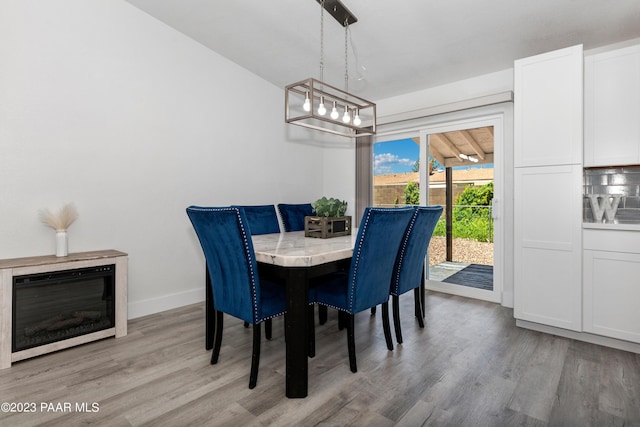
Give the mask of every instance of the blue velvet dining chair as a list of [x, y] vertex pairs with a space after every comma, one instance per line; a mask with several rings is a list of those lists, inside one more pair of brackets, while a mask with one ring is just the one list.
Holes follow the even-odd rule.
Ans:
[[297, 231], [301, 231], [305, 229], [305, 216], [313, 216], [313, 209], [310, 203], [304, 204], [278, 204], [277, 207], [281, 217], [286, 232]]
[[[275, 207], [274, 205], [233, 205], [230, 207], [239, 208], [243, 210], [246, 217], [246, 222], [251, 235], [257, 235], [279, 233], [280, 229]], [[271, 321], [269, 320], [265, 322], [265, 334], [267, 339], [271, 339], [272, 335], [272, 328]], [[245, 321], [244, 326], [248, 328], [249, 327], [249, 323]]]
[[187, 214], [194, 228], [203, 250], [208, 269], [215, 310], [215, 341], [211, 358], [211, 364], [216, 364], [219, 356], [223, 332], [223, 312], [253, 325], [253, 346], [249, 388], [256, 387], [260, 353], [260, 323], [285, 313], [286, 309], [285, 288], [280, 284], [271, 282], [260, 277], [244, 210], [236, 207], [202, 207], [192, 206], [187, 208]]
[[277, 216], [275, 205], [233, 205], [230, 207], [242, 208], [244, 212], [251, 235], [258, 235], [276, 233], [280, 233], [280, 228]]
[[339, 315], [346, 326], [350, 369], [357, 373], [354, 330], [354, 314], [381, 304], [387, 316], [383, 316], [383, 328], [388, 350], [393, 350], [388, 315], [388, 305], [390, 286], [393, 269], [401, 241], [414, 212], [414, 208], [375, 208], [367, 207], [364, 212], [360, 224], [349, 271], [334, 273], [316, 282], [310, 293], [310, 300], [318, 304], [339, 310]]
[[[444, 209], [440, 206], [417, 206], [402, 239], [393, 271], [390, 293], [392, 297], [392, 303], [394, 326], [397, 343], [403, 343], [400, 320], [399, 296], [414, 289], [414, 311], [420, 328], [424, 328], [422, 298], [421, 288], [424, 282], [424, 273], [425, 257], [434, 229]], [[388, 316], [388, 311], [382, 315]]]

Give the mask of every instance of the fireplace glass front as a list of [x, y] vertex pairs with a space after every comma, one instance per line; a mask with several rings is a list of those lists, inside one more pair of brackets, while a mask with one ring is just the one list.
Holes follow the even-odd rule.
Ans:
[[115, 327], [115, 265], [105, 265], [93, 267], [13, 277], [13, 286], [12, 351], [15, 352], [50, 343], [98, 331]]

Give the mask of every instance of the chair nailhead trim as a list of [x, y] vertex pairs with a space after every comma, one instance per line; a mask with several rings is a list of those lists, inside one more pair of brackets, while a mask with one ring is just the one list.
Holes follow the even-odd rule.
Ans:
[[321, 305], [341, 311], [351, 314], [356, 314], [351, 310], [347, 310], [343, 307], [338, 307], [331, 304], [318, 302], [317, 304]]
[[258, 306], [256, 286], [256, 277], [255, 272], [253, 267], [254, 265], [253, 254], [249, 248], [249, 244], [246, 229], [242, 220], [240, 213], [240, 208], [231, 208], [236, 212], [237, 220], [241, 230], [243, 243], [245, 248], [245, 252], [247, 255], [247, 259], [249, 266], [250, 279], [253, 305], [253, 314], [254, 322], [258, 323], [265, 320], [262, 316], [258, 316]]
[[353, 310], [354, 298], [354, 292], [356, 281], [358, 268], [362, 249], [362, 244], [365, 239], [365, 237], [371, 214], [371, 210], [368, 210], [367, 213], [362, 230], [362, 233], [358, 242], [358, 247], [355, 253], [354, 261], [350, 286], [349, 307], [351, 311]]
[[269, 317], [260, 319], [258, 315], [258, 306], [256, 290], [256, 277], [254, 267], [253, 253], [249, 250], [249, 246], [246, 229], [242, 221], [240, 214], [240, 208], [234, 207], [208, 208], [195, 208], [191, 207], [190, 209], [194, 211], [211, 212], [221, 212], [228, 211], [235, 212], [241, 229], [243, 242], [247, 256], [249, 267], [251, 286], [253, 305], [253, 312], [254, 324], [259, 323], [267, 319], [276, 317], [286, 312], [286, 311]]
[[400, 274], [403, 264], [409, 239], [411, 235], [412, 230], [417, 218], [418, 212], [417, 209], [412, 217], [409, 225], [408, 230], [403, 239], [400, 253], [400, 257], [398, 262], [395, 280], [393, 284], [393, 288], [391, 291], [391, 295], [397, 296], [400, 280]]

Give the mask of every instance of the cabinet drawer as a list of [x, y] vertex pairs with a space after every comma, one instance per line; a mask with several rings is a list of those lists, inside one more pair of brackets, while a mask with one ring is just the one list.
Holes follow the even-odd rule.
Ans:
[[606, 251], [636, 253], [640, 253], [640, 231], [608, 230], [585, 230], [583, 232], [583, 247], [585, 250]]

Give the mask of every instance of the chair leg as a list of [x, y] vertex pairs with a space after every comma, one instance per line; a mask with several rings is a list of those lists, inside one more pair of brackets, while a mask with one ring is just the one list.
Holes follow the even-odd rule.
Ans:
[[370, 311], [372, 316], [376, 314], [377, 308], [377, 306], [373, 306], [375, 307], [371, 307]]
[[418, 288], [414, 288], [414, 301], [416, 316], [420, 328], [424, 328], [424, 311], [421, 292]]
[[205, 349], [210, 351], [213, 347], [213, 344], [215, 336], [216, 325], [215, 320], [216, 315], [215, 311], [210, 275], [207, 267], [206, 269], [205, 275], [206, 277], [206, 281], [205, 286], [206, 290], [205, 309]]
[[220, 311], [216, 311], [216, 327], [215, 340], [213, 349], [210, 364], [217, 364], [220, 351], [223, 332], [223, 313]]
[[318, 313], [319, 323], [320, 325], [324, 325], [327, 321], [328, 315], [328, 309], [326, 306], [318, 305]]
[[355, 344], [354, 329], [355, 323], [353, 314], [345, 313], [346, 320], [348, 347], [349, 360], [350, 368], [353, 373], [357, 372], [356, 356], [355, 351]]
[[253, 346], [251, 368], [250, 375], [249, 388], [254, 389], [257, 383], [257, 378], [259, 366], [261, 339], [261, 329], [260, 324], [255, 324], [253, 330]]
[[216, 311], [213, 305], [213, 301], [206, 301], [205, 314], [205, 349], [210, 351], [213, 347], [216, 331]]
[[414, 314], [416, 318], [418, 318], [422, 316], [421, 306], [420, 301], [421, 297], [419, 288], [414, 288], [413, 292], [414, 294]]
[[315, 325], [314, 318], [315, 312], [313, 303], [312, 305], [308, 305], [307, 319], [308, 323], [307, 325], [308, 333], [308, 357], [312, 358], [315, 357]]
[[395, 295], [392, 297], [392, 301], [393, 317], [395, 333], [398, 344], [403, 344], [403, 339], [402, 335], [399, 308], [399, 296]]
[[387, 346], [388, 350], [392, 351], [394, 348], [393, 344], [390, 330], [389, 313], [388, 302], [384, 302], [382, 305], [382, 320], [385, 339]]
[[268, 319], [264, 321], [265, 327], [265, 335], [266, 339], [271, 340], [272, 338], [272, 319]]
[[346, 319], [346, 313], [341, 311], [338, 311], [338, 328], [339, 330], [343, 330], [345, 328], [346, 324], [345, 325]]
[[[425, 297], [426, 299], [425, 292], [425, 276], [424, 271], [421, 277], [420, 292], [421, 311], [422, 317], [423, 319], [425, 316]], [[428, 268], [426, 265], [424, 268]]]

